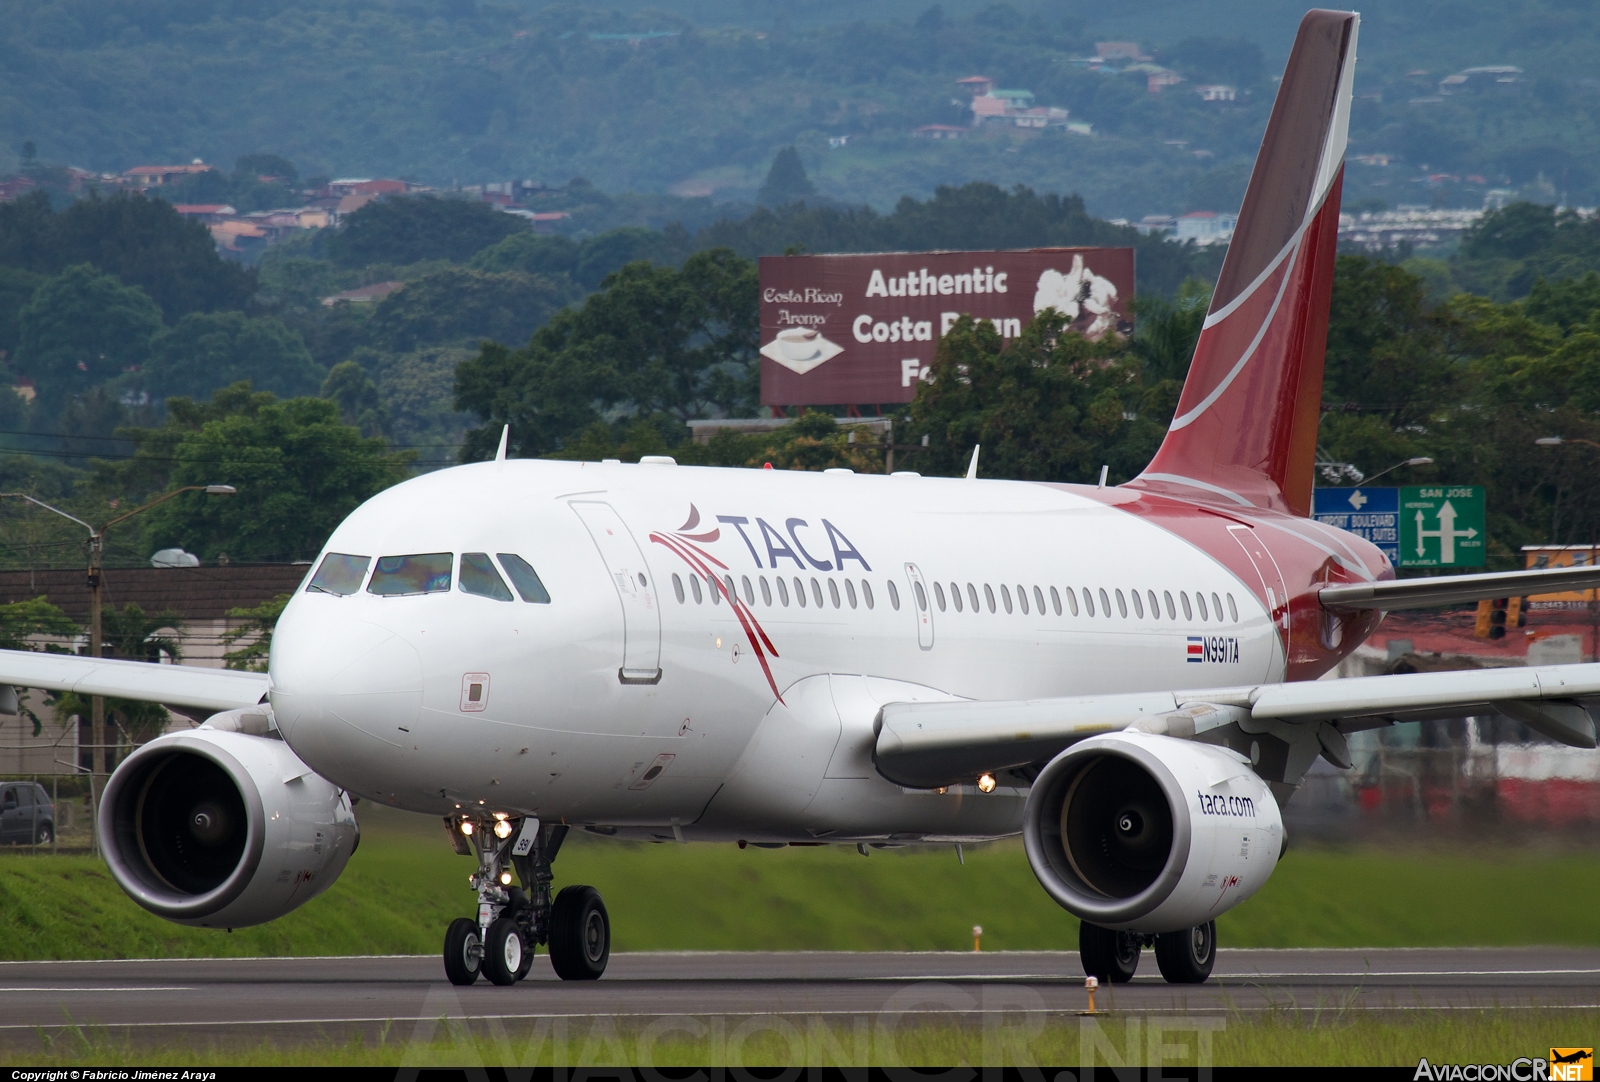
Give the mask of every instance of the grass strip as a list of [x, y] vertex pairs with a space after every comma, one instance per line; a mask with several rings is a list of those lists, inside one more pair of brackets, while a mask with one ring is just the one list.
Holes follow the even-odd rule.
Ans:
[[[1076, 949], [1077, 922], [1043, 894], [1017, 841], [967, 847], [963, 866], [950, 846], [875, 850], [865, 860], [850, 846], [741, 851], [731, 844], [657, 844], [622, 842], [574, 833], [556, 863], [557, 885], [586, 882], [601, 890], [611, 914], [615, 950], [970, 950], [972, 925], [983, 926], [983, 949]], [[475, 863], [452, 853], [438, 821], [362, 804], [363, 842], [343, 875], [325, 894], [276, 922], [231, 933], [173, 925], [138, 908], [114, 883], [102, 862], [85, 856], [0, 854], [0, 958], [13, 960], [136, 957], [282, 956], [436, 952], [448, 920], [474, 910], [467, 878]], [[1311, 947], [1600, 945], [1600, 862], [1592, 853], [1487, 846], [1471, 852], [1364, 847], [1292, 849], [1260, 893], [1219, 920], [1219, 941], [1226, 947]], [[1514, 884], [1548, 884], [1552, 889], [1514, 889]]]
[[1110, 1066], [1415, 1066], [1421, 1057], [1433, 1064], [1509, 1063], [1520, 1057], [1546, 1057], [1550, 1048], [1586, 1043], [1600, 1025], [1600, 1011], [1490, 1010], [1382, 1014], [1336, 1010], [1324, 1014], [1072, 1016], [1018, 1013], [973, 1023], [861, 1018], [843, 1021], [822, 1016], [678, 1017], [653, 1021], [579, 1016], [527, 1024], [443, 1019], [388, 1028], [367, 1039], [139, 1042], [96, 1028], [72, 1027], [37, 1033], [38, 1044], [25, 1052], [15, 1044], [4, 1055], [11, 1066], [32, 1068], [112, 1066], [184, 1067], [411, 1066], [744, 1066]]

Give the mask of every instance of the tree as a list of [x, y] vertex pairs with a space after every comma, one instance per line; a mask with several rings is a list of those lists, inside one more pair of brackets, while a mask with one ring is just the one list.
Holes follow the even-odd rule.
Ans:
[[1090, 482], [1107, 463], [1113, 483], [1133, 476], [1149, 462], [1165, 431], [1165, 420], [1152, 417], [1146, 403], [1151, 394], [1141, 381], [1139, 365], [1125, 359], [1126, 345], [1110, 338], [1095, 343], [1065, 329], [1067, 320], [1048, 308], [1028, 324], [1020, 337], [1007, 344], [989, 322], [963, 317], [939, 343], [929, 382], [920, 383], [910, 408], [909, 443], [922, 433], [931, 437], [928, 451], [916, 453], [915, 468], [926, 474], [958, 475], [966, 469], [974, 444], [982, 445], [981, 468], [986, 476], [1032, 480]]
[[757, 337], [757, 279], [755, 265], [724, 249], [691, 256], [680, 270], [632, 262], [609, 277], [581, 308], [561, 310], [521, 351], [486, 344], [477, 358], [457, 366], [456, 408], [474, 412], [487, 424], [471, 433], [461, 452], [465, 462], [492, 454], [504, 423], [512, 424], [512, 448], [521, 455], [551, 454], [609, 410], [620, 423], [665, 413], [680, 423], [715, 407], [730, 412], [754, 399]]
[[325, 376], [298, 334], [273, 318], [250, 318], [240, 312], [191, 313], [153, 339], [149, 364], [131, 381], [143, 387], [157, 401], [176, 396], [204, 398], [219, 388], [244, 380], [259, 388], [284, 397], [315, 393]]
[[223, 633], [223, 644], [236, 647], [224, 654], [225, 666], [230, 669], [257, 672], [267, 671], [272, 639], [276, 624], [290, 599], [290, 594], [281, 594], [257, 606], [232, 608], [226, 613], [230, 618], [244, 620], [240, 626]]
[[386, 433], [389, 427], [388, 415], [380, 398], [378, 388], [358, 361], [349, 360], [333, 367], [322, 385], [321, 396], [338, 404], [344, 422], [360, 430], [364, 435], [373, 436]]
[[144, 364], [151, 340], [162, 327], [160, 311], [142, 289], [122, 284], [118, 279], [87, 264], [74, 265], [39, 287], [21, 313], [16, 368], [36, 380], [39, 406], [52, 414], [70, 397]]
[[282, 560], [313, 557], [336, 525], [361, 502], [407, 476], [412, 453], [388, 451], [382, 439], [367, 438], [341, 420], [336, 403], [316, 398], [277, 399], [242, 382], [217, 393], [209, 404], [179, 398], [169, 401], [167, 422], [158, 428], [126, 428], [120, 433], [138, 446], [132, 461], [101, 465], [100, 483], [126, 491], [149, 492], [188, 485], [232, 484], [239, 494], [225, 498], [183, 495], [144, 514], [147, 548], [183, 547], [209, 561], [224, 553], [234, 560]]
[[397, 353], [415, 350], [421, 347], [487, 339], [520, 344], [575, 295], [572, 286], [517, 272], [486, 274], [456, 267], [430, 274], [389, 295], [375, 307], [367, 328], [368, 341], [377, 347]]
[[168, 202], [125, 191], [105, 199], [93, 193], [56, 214], [41, 192], [0, 206], [0, 264], [53, 275], [74, 264], [87, 263], [129, 285], [142, 289], [158, 305], [167, 321], [175, 321], [190, 312], [244, 307], [254, 289], [253, 275], [238, 265], [221, 259], [205, 225], [179, 216]]
[[579, 257], [579, 245], [568, 237], [557, 235], [543, 235], [521, 230], [478, 252], [470, 260], [471, 269], [487, 273], [520, 272], [554, 279], [561, 276], [576, 277]]
[[37, 637], [63, 638], [71, 642], [80, 632], [78, 625], [59, 608], [49, 602], [44, 595], [30, 600], [0, 604], [0, 649], [19, 650], [64, 649], [53, 644], [41, 646], [34, 641]]
[[1211, 288], [1203, 279], [1189, 278], [1182, 283], [1174, 300], [1170, 301], [1157, 295], [1139, 295], [1134, 298], [1135, 332], [1130, 351], [1145, 365], [1145, 379], [1151, 382], [1169, 380], [1181, 383], [1186, 377], [1211, 299]]
[[374, 263], [407, 264], [436, 259], [465, 262], [477, 252], [527, 228], [527, 224], [515, 216], [499, 212], [486, 203], [424, 195], [374, 200], [350, 215], [337, 233], [328, 239], [328, 249], [335, 262], [356, 268]]
[[39, 286], [47, 280], [47, 276], [9, 267], [0, 266], [0, 349], [5, 355], [0, 360], [8, 360], [17, 347], [20, 335], [20, 312], [29, 302]]
[[767, 207], [778, 207], [800, 202], [815, 197], [817, 192], [807, 175], [796, 148], [791, 145], [778, 151], [771, 165], [767, 176], [758, 193], [758, 203]]

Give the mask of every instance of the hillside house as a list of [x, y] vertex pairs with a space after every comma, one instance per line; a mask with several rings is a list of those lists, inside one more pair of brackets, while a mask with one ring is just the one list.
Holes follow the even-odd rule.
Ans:
[[346, 302], [354, 304], [368, 304], [380, 301], [392, 293], [404, 287], [404, 283], [397, 281], [385, 281], [342, 292], [323, 298], [321, 304], [326, 307], [331, 307], [340, 302]]
[[207, 223], [214, 223], [237, 216], [237, 210], [233, 206], [225, 204], [173, 204], [173, 208], [180, 216], [197, 219]]
[[207, 164], [197, 158], [187, 165], [145, 165], [133, 167], [121, 175], [125, 181], [142, 189], [164, 186], [180, 182], [189, 176], [207, 172], [215, 171], [215, 167]]
[[1159, 68], [1147, 73], [1147, 91], [1153, 95], [1159, 95], [1167, 87], [1176, 85], [1185, 81], [1183, 76], [1169, 69]]
[[1142, 53], [1137, 42], [1099, 42], [1095, 43], [1096, 57], [1103, 62], [1118, 61], [1123, 60], [1136, 62], [1149, 61], [1150, 57]]
[[967, 134], [970, 129], [958, 126], [949, 125], [931, 124], [917, 128], [912, 131], [913, 137], [933, 139], [955, 139], [960, 138]]
[[1237, 98], [1237, 89], [1232, 86], [1220, 84], [1208, 84], [1194, 87], [1194, 91], [1206, 102], [1234, 102]]
[[1206, 211], [1196, 211], [1179, 216], [1175, 223], [1175, 238], [1180, 242], [1192, 240], [1201, 247], [1230, 240], [1237, 221], [1237, 215]]
[[988, 76], [974, 75], [956, 81], [956, 84], [966, 90], [974, 96], [990, 94], [994, 88], [994, 80]]

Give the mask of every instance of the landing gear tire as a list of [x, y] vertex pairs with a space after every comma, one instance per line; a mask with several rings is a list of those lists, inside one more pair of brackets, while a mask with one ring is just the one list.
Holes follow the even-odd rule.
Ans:
[[508, 986], [516, 983], [524, 969], [525, 948], [521, 928], [512, 918], [501, 917], [490, 923], [484, 945], [482, 967], [485, 974], [492, 983], [499, 986]]
[[1216, 930], [1214, 920], [1201, 925], [1157, 936], [1155, 950], [1158, 965], [1162, 975], [1169, 984], [1200, 984], [1205, 982], [1211, 973], [1216, 958]]
[[457, 918], [448, 927], [445, 938], [443, 954], [446, 976], [453, 985], [466, 986], [473, 984], [478, 978], [483, 958], [483, 950], [477, 922], [469, 918]]
[[1116, 931], [1080, 922], [1080, 958], [1086, 974], [1111, 983], [1126, 983], [1133, 977], [1138, 967], [1141, 943], [1138, 933]]
[[521, 963], [516, 972], [516, 980], [522, 981], [531, 969], [535, 955], [535, 946], [525, 935], [523, 953]]
[[549, 956], [556, 974], [563, 980], [595, 980], [603, 974], [609, 958], [609, 917], [599, 894], [593, 887], [574, 885], [563, 889], [557, 896], [552, 907], [549, 937]]

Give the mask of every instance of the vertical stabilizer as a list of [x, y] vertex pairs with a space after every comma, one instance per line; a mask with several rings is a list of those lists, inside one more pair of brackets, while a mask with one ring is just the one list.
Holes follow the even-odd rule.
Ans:
[[1129, 484], [1191, 498], [1207, 493], [1219, 501], [1309, 514], [1341, 190], [1359, 19], [1356, 13], [1312, 9], [1301, 21], [1174, 419], [1160, 449], [1144, 473]]

